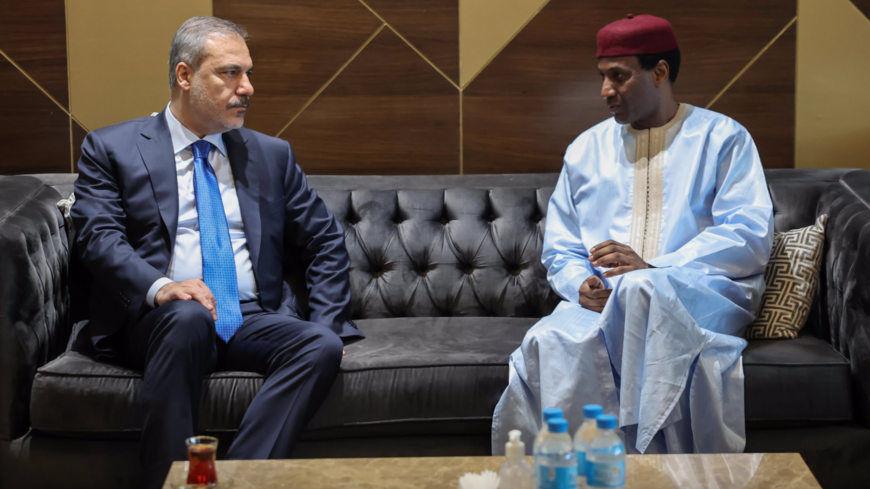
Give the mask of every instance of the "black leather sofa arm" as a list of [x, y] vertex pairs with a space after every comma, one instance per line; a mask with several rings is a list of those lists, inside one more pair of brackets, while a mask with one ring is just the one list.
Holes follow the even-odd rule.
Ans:
[[856, 170], [843, 175], [838, 185], [834, 185], [820, 198], [818, 214], [828, 214], [829, 218], [826, 229], [825, 271], [820, 286], [820, 308], [827, 313], [825, 319], [827, 331], [822, 332], [834, 347], [850, 360], [855, 390], [856, 413], [858, 421], [870, 428], [870, 171]]
[[23, 435], [29, 429], [29, 411], [32, 383], [37, 369], [64, 351], [69, 335], [69, 294], [68, 290], [69, 240], [64, 218], [56, 205], [61, 197], [55, 190], [33, 177], [15, 176], [0, 176], [0, 440], [9, 440]]

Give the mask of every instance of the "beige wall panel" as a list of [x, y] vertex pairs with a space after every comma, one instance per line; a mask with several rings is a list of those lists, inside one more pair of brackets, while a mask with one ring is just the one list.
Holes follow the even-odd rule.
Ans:
[[866, 82], [870, 77], [870, 21], [848, 0], [799, 0], [798, 11], [796, 108], [796, 136], [795, 167], [802, 168], [844, 167], [870, 168], [870, 160], [865, 146], [870, 129], [870, 94]]
[[67, 10], [70, 87], [70, 105], [72, 113], [91, 130], [161, 110], [169, 100], [168, 75], [168, 55], [173, 34], [184, 21], [193, 16], [212, 14], [212, 0], [157, 0], [141, 1], [119, 0], [67, 0]]
[[463, 87], [474, 77], [549, 0], [459, 0], [460, 62], [460, 83]]

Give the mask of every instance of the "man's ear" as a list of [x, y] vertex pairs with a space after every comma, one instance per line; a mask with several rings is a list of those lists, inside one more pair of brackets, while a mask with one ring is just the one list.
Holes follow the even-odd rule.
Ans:
[[178, 85], [182, 90], [187, 91], [190, 89], [192, 76], [194, 75], [194, 71], [191, 66], [183, 62], [177, 64], [175, 71], [177, 87]]
[[668, 63], [664, 60], [659, 60], [657, 65], [653, 70], [653, 75], [656, 86], [661, 86], [662, 83], [669, 78], [669, 67]]

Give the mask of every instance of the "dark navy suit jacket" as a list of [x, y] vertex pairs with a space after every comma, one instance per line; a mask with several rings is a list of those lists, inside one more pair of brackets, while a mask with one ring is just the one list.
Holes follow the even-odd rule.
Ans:
[[[179, 203], [174, 152], [164, 113], [155, 116], [140, 118], [90, 132], [84, 142], [75, 187], [76, 200], [71, 212], [77, 235], [75, 241], [82, 263], [92, 276], [88, 329], [98, 353], [106, 359], [115, 355], [111, 336], [146, 310], [145, 297], [153, 282], [166, 274], [176, 239]], [[324, 325], [338, 334], [346, 344], [365, 338], [352, 322], [348, 256], [342, 229], [307, 181], [288, 142], [243, 128], [223, 135], [236, 187], [247, 242], [259, 291], [259, 300], [264, 310], [279, 312]], [[302, 277], [285, 276], [285, 269], [297, 271]]]

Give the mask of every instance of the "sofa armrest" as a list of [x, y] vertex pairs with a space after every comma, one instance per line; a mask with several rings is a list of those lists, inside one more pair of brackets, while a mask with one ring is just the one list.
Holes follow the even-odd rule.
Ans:
[[0, 440], [9, 440], [21, 436], [28, 430], [31, 387], [37, 369], [64, 351], [69, 335], [69, 296], [68, 289], [69, 239], [64, 218], [56, 206], [61, 195], [34, 177], [14, 176], [0, 176]]
[[826, 311], [827, 335], [833, 347], [850, 360], [855, 389], [856, 413], [859, 422], [870, 428], [870, 171], [858, 170], [843, 175], [838, 185], [834, 185], [820, 198], [818, 214], [828, 214], [829, 218], [826, 231], [824, 275], [819, 293], [823, 311]]

